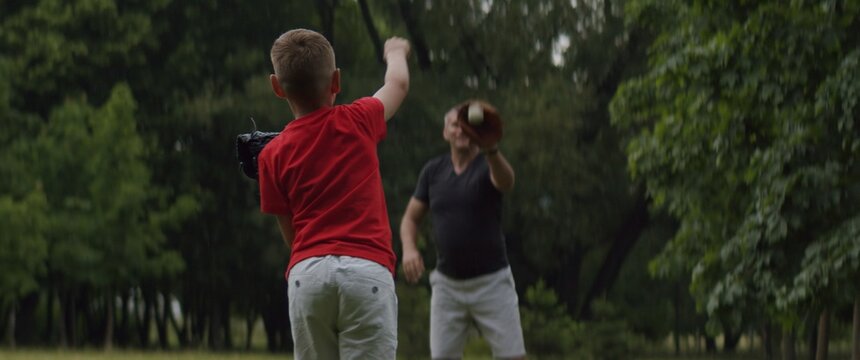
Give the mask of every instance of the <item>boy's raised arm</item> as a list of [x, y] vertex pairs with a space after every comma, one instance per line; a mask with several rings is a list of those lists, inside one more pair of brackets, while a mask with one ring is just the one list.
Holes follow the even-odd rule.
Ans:
[[409, 86], [409, 74], [407, 60], [410, 50], [410, 46], [408, 41], [402, 38], [396, 37], [392, 37], [387, 40], [384, 46], [384, 58], [387, 64], [387, 68], [383, 85], [373, 96], [381, 101], [384, 106], [384, 116], [386, 121], [392, 117], [397, 111], [408, 92]]

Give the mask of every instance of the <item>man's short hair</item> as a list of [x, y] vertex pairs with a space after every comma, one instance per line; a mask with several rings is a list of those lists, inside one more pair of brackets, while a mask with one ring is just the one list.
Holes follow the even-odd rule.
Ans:
[[447, 111], [443, 117], [443, 125], [447, 125], [448, 118], [452, 118], [456, 120], [457, 114], [457, 109], [458, 108], [454, 107]]
[[303, 29], [294, 29], [283, 34], [277, 38], [272, 46], [270, 54], [275, 73], [281, 85], [290, 97], [297, 97], [302, 101], [316, 102], [326, 95], [325, 91], [331, 80], [331, 76], [335, 69], [335, 56], [332, 46], [325, 37], [314, 31]]

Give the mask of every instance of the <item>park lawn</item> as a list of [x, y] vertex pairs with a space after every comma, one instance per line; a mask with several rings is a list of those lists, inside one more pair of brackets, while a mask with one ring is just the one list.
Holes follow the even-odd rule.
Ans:
[[180, 351], [160, 352], [156, 351], [148, 352], [116, 350], [107, 352], [99, 350], [61, 350], [57, 349], [39, 350], [21, 350], [13, 351], [6, 349], [0, 349], [0, 359], [7, 360], [106, 360], [114, 359], [131, 360], [248, 360], [289, 360], [293, 358], [287, 354], [249, 353], [243, 353], [235, 352], [223, 353], [199, 351]]

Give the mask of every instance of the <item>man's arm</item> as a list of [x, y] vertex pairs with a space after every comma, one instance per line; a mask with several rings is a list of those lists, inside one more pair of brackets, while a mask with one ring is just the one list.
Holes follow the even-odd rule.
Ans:
[[291, 216], [286, 214], [278, 214], [277, 217], [281, 233], [285, 244], [288, 249], [291, 248], [295, 233], [292, 224]]
[[496, 146], [494, 146], [488, 150], [484, 150], [485, 156], [489, 167], [491, 180], [495, 188], [501, 192], [507, 192], [513, 189], [515, 181], [515, 176], [514, 171], [506, 159], [501, 153]]
[[402, 246], [403, 250], [402, 265], [404, 273], [408, 282], [412, 283], [416, 283], [425, 270], [422, 257], [417, 247], [417, 243], [418, 227], [427, 211], [427, 205], [414, 197], [411, 197], [401, 222], [400, 231]]
[[409, 89], [409, 74], [407, 60], [408, 55], [410, 51], [410, 46], [407, 40], [397, 37], [392, 37], [385, 42], [384, 49], [384, 58], [387, 64], [384, 84], [373, 96], [381, 101], [384, 106], [384, 116], [386, 121], [392, 117], [399, 108], [407, 94]]

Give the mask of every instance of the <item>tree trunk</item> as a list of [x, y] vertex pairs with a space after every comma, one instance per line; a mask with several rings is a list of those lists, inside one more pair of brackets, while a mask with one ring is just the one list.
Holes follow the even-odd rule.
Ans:
[[823, 309], [819, 319], [818, 332], [817, 349], [816, 356], [816, 360], [827, 360], [829, 344], [829, 331], [830, 315], [829, 311], [826, 307], [825, 309]]
[[317, 0], [316, 2], [321, 22], [321, 26], [323, 34], [334, 48], [335, 45], [334, 28], [335, 7], [337, 6], [338, 0]]
[[638, 186], [636, 193], [636, 202], [622, 225], [614, 236], [614, 240], [600, 268], [585, 297], [578, 318], [585, 320], [591, 320], [592, 314], [591, 304], [595, 299], [608, 293], [617, 279], [625, 260], [638, 240], [642, 232], [648, 225], [648, 203], [646, 199], [643, 186]]
[[255, 321], [256, 321], [256, 313], [252, 310], [247, 313], [246, 319], [246, 328], [245, 349], [246, 351], [250, 350], [252, 345], [252, 341]]
[[54, 303], [55, 291], [52, 285], [49, 282], [48, 286], [46, 302], [45, 307], [45, 326], [44, 337], [47, 343], [52, 346], [54, 328]]
[[40, 292], [34, 291], [18, 299], [14, 304], [16, 309], [15, 322], [15, 339], [16, 345], [26, 346], [38, 343], [39, 339], [39, 335], [37, 323], [37, 311], [39, 307], [40, 299]]
[[717, 351], [717, 347], [716, 338], [712, 336], [704, 335], [705, 341], [705, 352], [708, 354], [715, 354]]
[[189, 321], [190, 327], [190, 344], [193, 348], [201, 345], [205, 338], [206, 329], [208, 320], [207, 316], [202, 309], [198, 309], [192, 314], [188, 314], [186, 317], [186, 321]]
[[167, 313], [167, 318], [169, 322], [172, 326], [177, 336], [180, 348], [184, 348], [188, 346], [187, 329], [187, 322], [184, 321], [181, 327], [173, 314], [172, 309], [171, 308]]
[[149, 331], [150, 331], [152, 315], [152, 310], [153, 306], [152, 301], [153, 296], [151, 291], [145, 287], [141, 287], [141, 296], [138, 298], [142, 301], [136, 302], [137, 307], [143, 306], [142, 313], [138, 311], [140, 317], [138, 320], [138, 333], [141, 348], [145, 349], [149, 347], [150, 337]]
[[267, 306], [269, 307], [263, 311], [262, 318], [265, 333], [267, 340], [267, 347], [270, 352], [277, 352], [280, 348], [278, 344], [279, 337], [278, 336], [279, 330], [277, 317], [276, 312], [272, 310], [272, 306]]
[[[431, 60], [429, 54], [429, 50], [418, 20], [413, 10], [413, 6], [417, 8], [423, 9], [424, 5], [424, 1], [399, 0], [398, 2], [401, 15], [411, 39], [412, 46], [417, 58], [419, 66], [423, 71], [431, 68]], [[416, 5], [411, 4], [414, 2]]]
[[285, 323], [286, 325], [280, 332], [280, 348], [284, 351], [292, 351], [294, 346], [292, 340], [291, 331], [289, 323]]
[[263, 307], [260, 315], [262, 319], [267, 341], [267, 347], [270, 352], [283, 351], [291, 351], [293, 347], [288, 311], [288, 300], [284, 293], [285, 282], [282, 276], [279, 281], [272, 283], [267, 292]]
[[114, 339], [114, 324], [115, 314], [114, 297], [112, 291], [108, 291], [105, 301], [106, 301], [105, 311], [106, 311], [105, 321], [104, 348], [105, 351], [109, 351], [112, 350], [113, 343]]
[[85, 292], [84, 296], [81, 297], [82, 301], [78, 305], [83, 316], [83, 333], [84, 337], [82, 345], [87, 346], [91, 345], [96, 346], [101, 345], [104, 338], [104, 307], [103, 299], [97, 296], [93, 296], [90, 292]]
[[853, 333], [852, 360], [860, 360], [860, 295], [855, 297], [853, 313]]
[[167, 350], [169, 345], [168, 343], [167, 324], [167, 315], [170, 311], [170, 303], [169, 296], [163, 293], [158, 295], [156, 303], [156, 309], [155, 313], [156, 327], [159, 345], [162, 350]]
[[77, 292], [71, 289], [66, 296], [64, 308], [65, 308], [65, 312], [62, 325], [65, 329], [66, 346], [73, 348], [77, 346], [78, 342], [77, 317]]
[[367, 0], [358, 0], [359, 7], [370, 38], [374, 46], [375, 52], [377, 59], [381, 64], [384, 63], [384, 51], [382, 43], [370, 12], [370, 9], [367, 3]]
[[232, 350], [233, 346], [232, 337], [232, 333], [230, 323], [230, 302], [225, 298], [222, 305], [220, 310], [222, 314], [221, 317], [223, 330], [224, 346], [225, 350]]
[[707, 347], [707, 335], [703, 335], [707, 333], [704, 329], [701, 333], [697, 333], [695, 339], [696, 353], [698, 354], [702, 354], [703, 352], [703, 343], [704, 345], [704, 351], [706, 351]]
[[749, 342], [749, 348], [751, 349], [755, 349], [756, 347], [756, 342], [755, 344], [756, 336], [756, 332], [753, 330], [755, 329], [749, 329], [747, 334]]
[[224, 345], [223, 338], [224, 340], [223, 324], [220, 310], [216, 304], [212, 304], [210, 308], [209, 334], [208, 341], [210, 348], [216, 350], [224, 350]]
[[273, 319], [265, 313], [262, 316], [262, 317], [267, 344], [267, 348], [269, 352], [274, 352], [278, 350], [278, 346], [277, 341], [278, 339], [277, 334], [277, 330], [274, 323], [274, 319]]
[[465, 54], [468, 62], [472, 70], [474, 75], [480, 78], [482, 73], [486, 73], [488, 78], [496, 84], [500, 84], [500, 78], [490, 64], [485, 54], [480, 51], [480, 47], [474, 35], [471, 34], [464, 29], [461, 28], [456, 31], [460, 31], [460, 39], [459, 43]]
[[559, 296], [559, 300], [565, 303], [567, 310], [571, 313], [575, 313], [578, 308], [580, 276], [583, 260], [588, 249], [577, 241], [573, 246], [572, 252], [563, 254], [560, 264], [564, 264], [554, 275], [551, 282], [552, 286]]
[[60, 346], [62, 348], [66, 348], [69, 346], [67, 330], [66, 323], [67, 325], [68, 301], [68, 294], [63, 291], [58, 291], [59, 301], [60, 305], [60, 309], [57, 320], [58, 322], [57, 326]]
[[69, 346], [73, 348], [78, 346], [80, 340], [78, 326], [78, 299], [79, 297], [77, 292], [73, 291], [69, 299], [68, 308], [68, 326]]
[[796, 337], [795, 330], [792, 328], [791, 330], [787, 330], [783, 331], [782, 346], [782, 360], [796, 360], [796, 350], [795, 343]]
[[15, 335], [16, 321], [16, 308], [14, 300], [9, 308], [9, 314], [7, 320], [6, 328], [5, 332], [6, 338], [6, 343], [13, 351], [16, 347]]
[[129, 320], [130, 316], [129, 315], [130, 310], [129, 307], [129, 300], [130, 296], [128, 290], [124, 290], [121, 295], [120, 314], [120, 320], [118, 330], [116, 335], [118, 343], [121, 347], [128, 347], [130, 339]]
[[674, 318], [674, 325], [673, 338], [674, 344], [675, 356], [680, 356], [681, 352], [680, 346], [681, 324], [680, 318], [681, 310], [680, 281], [675, 282], [673, 298]]
[[770, 360], [773, 359], [773, 332], [771, 328], [771, 324], [768, 322], [766, 322], [762, 330], [762, 346], [765, 357], [766, 360]]
[[740, 330], [738, 333], [731, 331], [724, 331], [724, 344], [723, 348], [724, 352], [729, 353], [733, 353], [736, 349], [741, 337], [742, 333]]
[[815, 360], [816, 355], [817, 351], [817, 345], [818, 329], [817, 318], [807, 315], [809, 319], [806, 321], [807, 331], [808, 352], [807, 357], [810, 360]]

